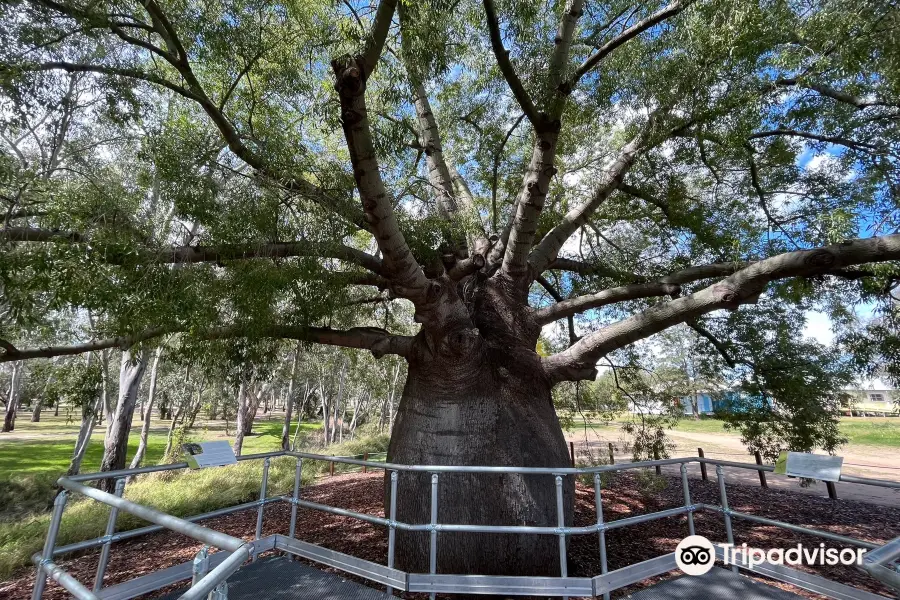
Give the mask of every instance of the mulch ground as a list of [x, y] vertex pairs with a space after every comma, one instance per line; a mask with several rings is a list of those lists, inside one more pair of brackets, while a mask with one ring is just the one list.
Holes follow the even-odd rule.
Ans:
[[[881, 544], [900, 536], [900, 508], [808, 496], [789, 492], [734, 485], [728, 488], [731, 509], [853, 537]], [[300, 508], [297, 529], [300, 539], [385, 565], [387, 552], [387, 534], [383, 528], [346, 518]], [[114, 544], [104, 585], [115, 584], [192, 559], [201, 544], [178, 534], [163, 532]], [[606, 532], [610, 571], [673, 551], [678, 542], [687, 535], [686, 518], [679, 516]], [[665, 490], [642, 494], [632, 473], [619, 473], [605, 486], [603, 494], [604, 516], [609, 521], [683, 505], [680, 479], [668, 478]], [[303, 490], [304, 499], [383, 517], [383, 477], [379, 474], [350, 474], [329, 479]], [[817, 546], [822, 539], [735, 519], [734, 525], [736, 541], [761, 548], [804, 546]], [[569, 575], [589, 577], [601, 573], [596, 535], [575, 536], [569, 546]], [[803, 567], [821, 576], [889, 597], [898, 596], [852, 566]], [[255, 509], [203, 522], [205, 526], [250, 540], [257, 524]], [[90, 588], [94, 578], [99, 551], [91, 551], [57, 562]], [[0, 584], [0, 600], [23, 600], [29, 599], [34, 580], [33, 569], [23, 569], [16, 577]], [[284, 502], [266, 507], [263, 535], [287, 534], [291, 508]], [[576, 493], [575, 526], [585, 526], [596, 522], [593, 489], [579, 484]], [[726, 539], [722, 515], [703, 511], [695, 515], [696, 533], [716, 541]], [[719, 499], [716, 482], [690, 481], [693, 502], [717, 504]], [[616, 598], [677, 574], [671, 573], [613, 593]], [[67, 598], [65, 591], [50, 581], [44, 597], [53, 600]], [[823, 598], [785, 584], [768, 582], [808, 598]], [[428, 598], [423, 594], [405, 594], [408, 599]]]

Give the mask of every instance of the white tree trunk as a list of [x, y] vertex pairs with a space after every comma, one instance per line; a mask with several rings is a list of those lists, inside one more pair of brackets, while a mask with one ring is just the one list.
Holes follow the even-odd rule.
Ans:
[[151, 369], [151, 376], [149, 384], [148, 396], [146, 400], [139, 445], [135, 454], [128, 468], [136, 468], [140, 466], [146, 452], [153, 407], [156, 390], [158, 374], [158, 367], [163, 351], [163, 346], [158, 346], [154, 354], [154, 357]]
[[[139, 350], [135, 357], [130, 349], [123, 351], [121, 359], [118, 397], [115, 408], [108, 420], [105, 441], [104, 455], [99, 469], [103, 472], [124, 469], [126, 462], [127, 445], [141, 380], [148, 361], [148, 352], [144, 349]], [[114, 479], [101, 480], [100, 488], [112, 493], [114, 486]]]
[[24, 370], [22, 361], [16, 361], [13, 364], [5, 415], [2, 432], [10, 432], [14, 430], [16, 417], [20, 400], [21, 378], [22, 380]]
[[[95, 400], [86, 406], [82, 406], [81, 417], [81, 424], [74, 448], [72, 458], [67, 473], [67, 477], [78, 474], [96, 422], [102, 399], [99, 393]], [[93, 352], [87, 355], [87, 365], [89, 368], [93, 357]]]
[[291, 369], [291, 373], [285, 401], [285, 416], [282, 430], [281, 443], [282, 450], [287, 451], [290, 447], [290, 427], [293, 409], [295, 404], [294, 391], [296, 380], [296, 375], [300, 352], [299, 345], [294, 355]]

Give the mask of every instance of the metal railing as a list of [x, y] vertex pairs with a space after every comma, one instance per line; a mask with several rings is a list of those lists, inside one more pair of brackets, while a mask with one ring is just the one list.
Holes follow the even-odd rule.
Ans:
[[[383, 584], [392, 595], [395, 590], [431, 593], [466, 593], [603, 597], [607, 600], [611, 591], [677, 569], [674, 552], [612, 571], [607, 568], [606, 531], [685, 514], [689, 536], [695, 534], [694, 512], [705, 510], [722, 515], [728, 543], [735, 544], [732, 519], [747, 520], [871, 550], [861, 568], [878, 581], [900, 589], [900, 575], [893, 563], [900, 558], [900, 537], [882, 546], [865, 541], [733, 510], [729, 508], [724, 467], [773, 472], [772, 466], [689, 457], [588, 467], [544, 468], [481, 466], [408, 465], [298, 452], [273, 452], [238, 457], [240, 461], [263, 460], [259, 500], [182, 519], [122, 498], [127, 476], [188, 468], [186, 463], [65, 477], [58, 480], [62, 489], [55, 502], [43, 551], [32, 558], [39, 570], [31, 600], [41, 599], [48, 576], [80, 600], [126, 600], [193, 577], [192, 586], [180, 597], [186, 600], [227, 598], [226, 579], [247, 560], [255, 560], [262, 551], [279, 550]], [[443, 473], [544, 475], [554, 478], [557, 517], [555, 526], [476, 525], [438, 522], [438, 490]], [[559, 537], [559, 577], [517, 577], [438, 573], [438, 544], [442, 532], [551, 535]], [[301, 499], [303, 460], [323, 461], [389, 471], [391, 489], [388, 519]], [[208, 555], [202, 550], [202, 570], [188, 562], [106, 588], [102, 587], [112, 543], [165, 529], [173, 531], [223, 551]], [[680, 464], [683, 506], [611, 521], [603, 520], [601, 473], [665, 466]], [[299, 507], [361, 520], [388, 529], [388, 560], [386, 566], [297, 540], [295, 535]], [[79, 494], [112, 507], [104, 536], [58, 547], [56, 541], [68, 493]], [[876, 600], [884, 597], [785, 566], [766, 563], [752, 567], [755, 572], [837, 599]], [[396, 520], [399, 472], [430, 474], [430, 518], [428, 523], [405, 523]], [[589, 526], [566, 527], [564, 505], [564, 477], [593, 476], [597, 522]], [[429, 573], [408, 573], [394, 568], [397, 530], [428, 532]], [[601, 573], [594, 577], [569, 577], [566, 550], [568, 537], [597, 534]], [[100, 546], [101, 552], [93, 589], [89, 589], [53, 562], [54, 556]], [[199, 521], [253, 508], [258, 509], [254, 541], [250, 542], [195, 524]], [[692, 503], [686, 465], [693, 462], [715, 466], [721, 505]], [[292, 496], [268, 496], [270, 458], [282, 456], [296, 458]], [[261, 537], [265, 506], [278, 501], [291, 504], [289, 534]], [[115, 531], [119, 511], [147, 520], [154, 525], [119, 533]], [[900, 489], [900, 482], [843, 476], [841, 482]], [[117, 479], [113, 495], [81, 484], [99, 479]], [[731, 569], [747, 568], [746, 563]]]

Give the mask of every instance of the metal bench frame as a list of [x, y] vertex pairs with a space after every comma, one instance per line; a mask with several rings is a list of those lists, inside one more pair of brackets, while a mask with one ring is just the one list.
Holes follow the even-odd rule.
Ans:
[[[43, 551], [32, 556], [38, 572], [31, 600], [41, 600], [48, 576], [80, 600], [127, 600], [195, 576], [192, 585], [180, 598], [184, 600], [199, 600], [216, 591], [218, 599], [226, 594], [221, 584], [247, 560], [254, 560], [262, 552], [278, 550], [382, 584], [391, 595], [395, 591], [438, 593], [568, 596], [602, 596], [607, 600], [611, 591], [677, 569], [674, 552], [608, 572], [605, 531], [674, 516], [687, 515], [688, 535], [694, 535], [693, 513], [704, 509], [723, 515], [728, 543], [734, 544], [733, 517], [804, 533], [868, 550], [862, 569], [877, 580], [900, 590], [900, 574], [894, 564], [900, 557], [900, 537], [882, 546], [854, 538], [735, 511], [729, 508], [723, 467], [773, 472], [773, 466], [688, 457], [581, 468], [544, 468], [471, 466], [404, 465], [298, 452], [283, 451], [241, 456], [238, 461], [263, 460], [263, 466], [259, 500], [182, 519], [122, 498], [126, 478], [135, 475], [188, 468], [187, 462], [59, 478], [60, 492], [56, 499]], [[499, 473], [543, 475], [555, 478], [558, 520], [556, 527], [448, 524], [438, 523], [438, 489], [441, 473]], [[516, 577], [437, 573], [437, 549], [441, 532], [554, 535], [559, 539], [560, 577]], [[392, 488], [388, 519], [301, 499], [301, 472], [304, 459], [389, 471]], [[103, 583], [112, 543], [163, 530], [177, 532], [221, 550], [205, 559], [212, 570], [198, 574], [189, 562], [104, 588]], [[680, 464], [684, 506], [607, 522], [603, 519], [601, 473], [655, 467]], [[388, 529], [388, 557], [386, 566], [295, 539], [297, 511], [299, 507], [362, 520]], [[56, 541], [68, 493], [80, 494], [112, 507], [104, 536], [58, 547]], [[839, 600], [885, 600], [883, 597], [789, 567], [764, 563], [751, 571]], [[397, 522], [396, 503], [399, 472], [430, 473], [431, 515], [429, 524]], [[564, 526], [563, 477], [593, 476], [597, 514], [596, 524], [583, 527]], [[394, 568], [396, 530], [429, 532], [429, 573], [408, 573]], [[566, 540], [574, 535], [597, 535], [602, 573], [594, 577], [569, 577], [567, 571]], [[720, 505], [692, 503], [686, 465], [693, 462], [715, 465], [720, 495]], [[196, 524], [196, 522], [253, 508], [257, 509], [256, 535], [252, 543]], [[56, 556], [101, 546], [98, 570], [91, 590], [53, 562]], [[267, 496], [270, 459], [283, 456], [297, 458], [292, 496]], [[290, 534], [261, 537], [265, 506], [275, 502], [291, 504]], [[116, 533], [116, 522], [120, 510], [150, 522], [154, 525]], [[841, 475], [840, 482], [900, 489], [900, 482]], [[111, 494], [86, 486], [82, 482], [116, 478], [115, 493]], [[746, 563], [731, 569], [747, 568]]]

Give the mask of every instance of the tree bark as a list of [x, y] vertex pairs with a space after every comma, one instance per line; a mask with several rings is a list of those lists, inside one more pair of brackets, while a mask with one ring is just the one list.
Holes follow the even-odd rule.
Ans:
[[23, 376], [24, 369], [22, 361], [18, 361], [13, 364], [12, 374], [7, 399], [6, 409], [2, 431], [9, 432], [14, 430], [18, 407], [20, 400], [21, 380]]
[[[105, 442], [104, 454], [100, 468], [101, 472], [123, 469], [126, 463], [127, 446], [141, 379], [147, 365], [148, 355], [146, 349], [140, 349], [135, 356], [130, 349], [122, 353], [120, 372], [118, 400], [114, 409], [108, 420]], [[100, 481], [100, 488], [110, 493], [114, 492], [115, 480], [111, 478]]]
[[158, 374], [158, 367], [163, 351], [163, 346], [158, 346], [154, 354], [154, 357], [151, 369], [151, 375], [149, 386], [148, 396], [146, 400], [144, 415], [141, 428], [139, 445], [131, 462], [128, 468], [136, 468], [140, 466], [146, 452], [152, 415], [152, 411], [155, 398]]
[[298, 344], [293, 359], [285, 404], [285, 416], [282, 430], [281, 443], [282, 450], [286, 451], [290, 449], [290, 427], [292, 416], [292, 412], [295, 404], [294, 391], [296, 380], [296, 376], [300, 353], [300, 348]]
[[[407, 379], [400, 402], [388, 452], [388, 461], [403, 464], [519, 466], [561, 468], [570, 466], [568, 450], [551, 398], [551, 384], [534, 349], [540, 330], [530, 311], [519, 302], [518, 288], [493, 277], [475, 290], [473, 319], [476, 330], [448, 330], [440, 341], [428, 341], [420, 334], [418, 347], [411, 354]], [[555, 478], [551, 475], [531, 476], [471, 474], [440, 474], [438, 486], [438, 522], [444, 523], [557, 526]], [[438, 573], [525, 575], [559, 575], [558, 539], [554, 536], [441, 533], [437, 561]], [[430, 518], [430, 475], [404, 472], [399, 475], [397, 519], [409, 523], [428, 523]], [[397, 568], [415, 572], [428, 572], [428, 532], [397, 532]], [[565, 523], [571, 524], [575, 481], [563, 478]], [[391, 506], [387, 492], [385, 507]]]
[[[411, 364], [389, 446], [388, 461], [404, 464], [525, 466], [532, 467], [569, 467], [567, 446], [550, 397], [550, 386], [534, 358], [522, 364], [511, 364], [494, 355], [484, 362], [460, 361], [453, 366], [443, 362], [438, 370], [434, 365]], [[447, 523], [557, 526], [555, 477], [543, 476], [440, 474], [438, 486], [438, 522]], [[554, 536], [503, 535], [441, 533], [437, 561], [438, 573], [536, 575], [559, 575], [558, 539]], [[398, 520], [409, 523], [429, 523], [430, 513], [430, 475], [400, 472], [397, 508]], [[397, 568], [415, 572], [428, 572], [428, 533], [397, 531]], [[574, 481], [565, 480], [566, 524], [571, 524]]]

